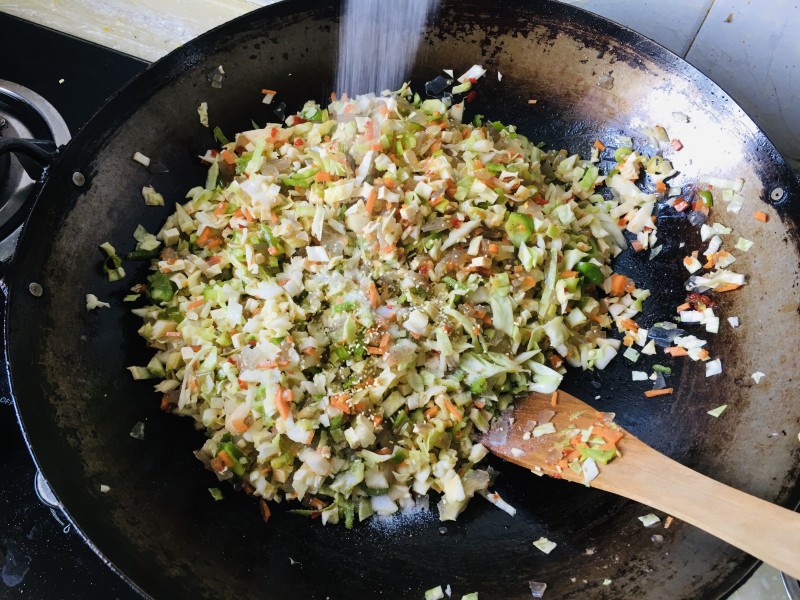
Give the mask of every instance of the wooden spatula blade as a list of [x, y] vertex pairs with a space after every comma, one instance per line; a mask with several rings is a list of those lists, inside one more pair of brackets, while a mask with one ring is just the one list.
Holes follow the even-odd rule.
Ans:
[[[730, 487], [692, 470], [663, 455], [621, 428], [624, 437], [616, 444], [621, 454], [606, 465], [599, 465], [599, 473], [588, 482], [583, 473], [577, 473], [560, 460], [561, 453], [557, 447], [570, 429], [585, 430], [596, 425], [606, 427], [613, 418], [560, 390], [555, 396], [533, 394], [516, 402], [512, 417], [498, 420], [481, 441], [493, 454], [538, 473], [581, 483], [623, 496], [662, 511], [691, 524], [745, 551], [795, 578], [800, 578], [800, 515]], [[557, 432], [535, 437], [529, 434], [535, 425], [545, 421], [552, 422]]]

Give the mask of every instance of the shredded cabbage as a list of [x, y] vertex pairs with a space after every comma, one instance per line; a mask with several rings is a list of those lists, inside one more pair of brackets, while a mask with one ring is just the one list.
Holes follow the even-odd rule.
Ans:
[[[134, 378], [157, 378], [165, 409], [193, 418], [209, 437], [197, 455], [223, 479], [235, 477], [252, 493], [268, 500], [300, 500], [326, 524], [385, 515], [415, 506], [416, 498], [432, 490], [441, 494], [440, 519], [454, 519], [476, 493], [487, 495], [492, 476], [478, 464], [487, 452], [476, 440], [493, 418], [519, 395], [532, 391], [553, 393], [563, 379], [565, 361], [582, 368], [604, 368], [617, 352], [621, 342], [606, 337], [606, 329], [640, 312], [644, 290], [609, 296], [610, 261], [627, 245], [618, 221], [623, 219], [631, 233], [653, 234], [654, 195], [644, 193], [633, 183], [648, 158], [631, 151], [610, 181], [608, 199], [598, 192], [606, 179], [591, 162], [564, 152], [544, 152], [509, 125], [461, 123], [462, 106], [418, 98], [405, 86], [393, 94], [336, 100], [325, 110], [311, 101], [284, 122], [240, 134], [219, 153], [205, 153], [210, 166], [205, 186], [193, 188], [155, 236], [136, 230], [139, 249], [161, 250], [148, 279], [149, 304], [134, 310], [144, 320], [139, 332], [156, 352], [148, 367], [132, 367]], [[511, 240], [506, 228], [512, 214], [517, 216]], [[659, 163], [655, 170], [663, 176], [671, 168]], [[699, 279], [696, 284], [709, 287], [717, 280]], [[465, 81], [483, 74], [473, 67]]]

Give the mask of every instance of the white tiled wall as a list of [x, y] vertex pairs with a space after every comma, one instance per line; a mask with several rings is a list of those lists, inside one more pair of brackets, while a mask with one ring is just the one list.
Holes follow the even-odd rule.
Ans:
[[628, 27], [654, 40], [680, 56], [685, 56], [695, 36], [700, 29], [714, 0], [561, 0], [565, 3], [588, 10]]
[[800, 3], [796, 0], [716, 0], [686, 57], [689, 62], [705, 73], [732, 96], [765, 132], [786, 157], [792, 161], [796, 169], [800, 169], [800, 34]]

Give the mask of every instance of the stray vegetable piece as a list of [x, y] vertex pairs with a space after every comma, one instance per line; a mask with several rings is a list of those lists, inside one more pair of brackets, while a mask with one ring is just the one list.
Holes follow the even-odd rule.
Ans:
[[137, 151], [133, 156], [133, 160], [141, 164], [147, 168], [150, 164], [150, 158], [147, 156]]
[[99, 308], [104, 308], [111, 307], [109, 303], [101, 301], [93, 294], [86, 294], [86, 310], [93, 310]]
[[724, 404], [706, 412], [708, 414], [716, 418], [720, 417], [723, 412], [728, 408], [728, 404]]
[[547, 588], [547, 584], [543, 582], [530, 581], [528, 582], [531, 593], [533, 599], [539, 599], [544, 598], [544, 595]]
[[550, 554], [558, 545], [545, 537], [541, 537], [532, 543], [533, 545], [542, 552], [546, 554]]
[[648, 514], [638, 517], [638, 520], [640, 520], [645, 528], [653, 527], [661, 522], [660, 518], [656, 515], [652, 513], [648, 513]]
[[444, 592], [441, 585], [429, 589], [425, 591], [424, 596], [425, 600], [440, 600], [444, 598]]
[[768, 222], [768, 215], [765, 213], [761, 211], [755, 211], [753, 215], [755, 219], [764, 223]]
[[513, 212], [509, 214], [505, 225], [505, 229], [514, 246], [519, 246], [529, 239], [534, 230], [534, 225], [533, 220], [529, 215]]

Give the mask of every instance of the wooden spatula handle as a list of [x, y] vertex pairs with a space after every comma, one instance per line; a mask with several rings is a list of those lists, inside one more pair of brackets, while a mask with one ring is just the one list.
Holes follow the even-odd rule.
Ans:
[[656, 451], [630, 435], [622, 444], [623, 457], [614, 461], [604, 469], [602, 475], [592, 482], [592, 486], [624, 496], [665, 512], [676, 518], [689, 523], [745, 551], [795, 578], [800, 579], [800, 514], [775, 505], [725, 485], [686, 467]]

